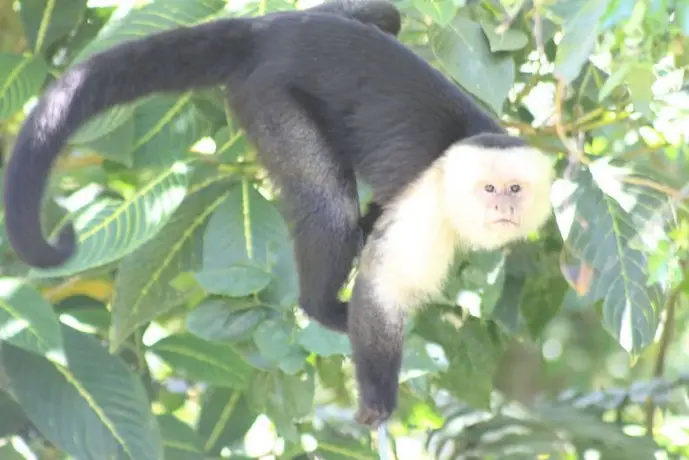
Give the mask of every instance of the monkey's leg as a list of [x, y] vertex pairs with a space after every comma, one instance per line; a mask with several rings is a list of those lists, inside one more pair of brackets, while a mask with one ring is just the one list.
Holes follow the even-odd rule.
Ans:
[[345, 174], [317, 184], [302, 181], [282, 188], [282, 198], [294, 204], [294, 225], [293, 232], [295, 253], [300, 283], [300, 305], [310, 316], [326, 327], [341, 332], [347, 332], [347, 304], [339, 300], [337, 296], [350, 271], [353, 260], [360, 248], [361, 234], [358, 225], [358, 206], [356, 198], [356, 186], [350, 181], [354, 178]]
[[404, 338], [404, 310], [381, 296], [374, 290], [373, 279], [376, 262], [375, 249], [376, 242], [375, 238], [365, 247], [359, 272], [349, 305], [349, 335], [352, 347], [359, 392], [359, 407], [355, 418], [357, 422], [375, 428], [389, 418], [396, 408]]
[[[310, 110], [292, 94], [275, 82], [272, 74], [252, 74], [249, 79], [235, 82], [231, 98], [233, 111], [256, 146], [261, 161], [280, 190], [285, 216], [290, 224], [299, 279], [300, 307], [311, 317], [327, 328], [342, 332], [347, 332], [347, 304], [338, 300], [338, 293], [350, 272], [354, 257], [358, 254], [361, 242], [361, 231], [358, 224], [359, 214], [358, 197], [354, 172], [343, 155], [339, 155], [325, 140]], [[270, 109], [265, 109], [266, 101], [270, 102]]]

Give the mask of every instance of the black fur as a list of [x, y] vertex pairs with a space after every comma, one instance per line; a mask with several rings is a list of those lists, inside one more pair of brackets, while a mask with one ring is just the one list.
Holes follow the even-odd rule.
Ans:
[[[288, 220], [293, 221], [296, 259], [300, 283], [300, 305], [310, 316], [331, 329], [350, 333], [362, 398], [358, 420], [374, 426], [386, 419], [395, 408], [403, 338], [401, 313], [371, 297], [371, 280], [359, 274], [349, 315], [347, 305], [337, 298], [362, 243], [355, 172], [372, 187], [376, 204], [369, 218], [375, 219], [377, 212], [428, 167], [455, 141], [483, 132], [504, 133], [499, 124], [456, 85], [388, 34], [363, 23], [336, 15], [311, 12], [286, 12], [258, 18], [228, 19], [172, 30], [122, 44], [93, 56], [69, 70], [47, 90], [22, 127], [7, 168], [5, 183], [5, 221], [9, 240], [19, 257], [29, 264], [43, 268], [61, 264], [74, 252], [74, 232], [69, 225], [53, 247], [41, 232], [39, 208], [51, 166], [66, 140], [85, 121], [113, 105], [129, 102], [154, 92], [169, 92], [227, 84], [232, 112], [258, 150], [260, 159], [280, 189]], [[376, 234], [368, 244], [375, 252]]]
[[394, 36], [398, 35], [401, 29], [401, 15], [395, 6], [391, 3], [387, 1], [365, 0], [338, 0], [340, 1], [327, 2], [309, 9], [310, 12], [330, 13], [353, 18], [365, 24], [371, 24], [375, 25], [383, 31], [388, 33]]

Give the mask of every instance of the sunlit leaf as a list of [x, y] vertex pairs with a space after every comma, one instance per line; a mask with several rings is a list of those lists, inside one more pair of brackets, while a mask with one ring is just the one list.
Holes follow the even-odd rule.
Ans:
[[31, 286], [19, 279], [11, 278], [0, 278], [0, 341], [5, 341], [19, 347], [42, 356], [50, 357], [51, 354], [63, 354], [63, 348], [60, 324], [50, 304]]
[[187, 315], [186, 326], [188, 331], [205, 340], [222, 341], [235, 341], [250, 338], [257, 325], [267, 318], [270, 312], [267, 308], [251, 304], [245, 301], [239, 300], [232, 302], [219, 299], [211, 299], [202, 303]]
[[459, 6], [457, 1], [453, 0], [414, 0], [414, 6], [422, 13], [429, 16], [435, 23], [441, 26], [445, 26], [453, 19], [455, 12]]
[[599, 27], [599, 23], [608, 6], [609, 0], [586, 0], [576, 13], [564, 26], [563, 36], [559, 43], [555, 63], [554, 74], [568, 83], [572, 81], [578, 76], [583, 65], [588, 59], [597, 38], [597, 31]]
[[[184, 25], [192, 25], [210, 19], [220, 11], [226, 5], [224, 0], [166, 0], [148, 3], [139, 8], [133, 10], [121, 18], [113, 18], [102, 28], [97, 37], [88, 44], [75, 58], [72, 64], [80, 62], [89, 56], [123, 42], [142, 37], [165, 30]], [[78, 130], [72, 138], [71, 142], [75, 144], [82, 144], [93, 140], [114, 130], [132, 116], [134, 112], [134, 103], [113, 108], [92, 119]]]
[[146, 460], [159, 460], [162, 456], [162, 442], [156, 421], [150, 411], [147, 395], [141, 382], [119, 357], [110, 355], [96, 339], [73, 329], [63, 327], [62, 331], [67, 359], [67, 368], [21, 349], [8, 346], [2, 346], [2, 361], [13, 391], [28, 416], [41, 433], [72, 456], [82, 459], [126, 458]]
[[47, 63], [39, 56], [27, 56], [15, 54], [0, 53], [0, 119], [8, 117], [18, 110], [33, 96], [39, 91], [48, 73]]
[[210, 385], [240, 389], [247, 385], [252, 372], [252, 367], [227, 343], [206, 341], [190, 334], [175, 334], [167, 337], [155, 343], [150, 349], [166, 361], [185, 377], [204, 382]]
[[41, 52], [52, 45], [58, 40], [68, 35], [82, 18], [86, 10], [87, 0], [20, 0], [20, 16], [25, 33], [31, 47], [36, 52]]
[[443, 314], [434, 309], [434, 312], [426, 311], [419, 317], [415, 329], [422, 337], [429, 341], [440, 344], [443, 348], [448, 361], [447, 371], [440, 374], [440, 379], [443, 384], [454, 396], [476, 408], [488, 408], [492, 389], [493, 375], [497, 367], [498, 361], [504, 349], [505, 341], [488, 323], [484, 325], [478, 319], [471, 317], [463, 322], [451, 312]]
[[224, 447], [243, 440], [244, 436], [259, 414], [250, 408], [246, 397], [239, 391], [223, 388], [212, 388], [204, 394], [197, 430], [198, 434], [202, 437], [206, 454], [212, 456], [219, 456]]
[[491, 22], [481, 21], [481, 26], [489, 42], [491, 52], [510, 51], [519, 50], [528, 44], [528, 36], [520, 30], [511, 28], [503, 31], [496, 30], [498, 26]]
[[115, 280], [115, 292], [112, 304], [112, 327], [110, 333], [111, 346], [116, 348], [139, 326], [185, 301], [188, 292], [176, 289], [171, 283], [181, 273], [198, 269], [202, 263], [203, 236], [208, 220], [215, 210], [226, 200], [231, 188], [231, 176], [218, 173], [203, 174], [198, 172], [198, 182], [191, 182], [189, 193], [169, 221], [154, 238], [123, 259]]
[[192, 169], [186, 163], [177, 163], [151, 180], [134, 195], [125, 200], [105, 199], [99, 200], [79, 212], [75, 220], [75, 226], [78, 236], [78, 243], [76, 254], [63, 265], [52, 269], [33, 269], [31, 275], [37, 278], [63, 276], [76, 273], [114, 261], [130, 253], [154, 237], [163, 228], [184, 198]]
[[432, 49], [444, 69], [467, 90], [490, 106], [496, 113], [501, 114], [503, 104], [514, 81], [515, 75], [515, 66], [511, 56], [498, 56], [491, 53], [488, 43], [479, 24], [463, 16], [456, 16], [446, 28], [436, 28], [431, 31], [430, 36]]
[[201, 440], [191, 427], [172, 415], [168, 414], [164, 414], [157, 417], [163, 439], [165, 455], [165, 460], [204, 460]]
[[663, 234], [665, 198], [656, 192], [638, 187], [625, 185], [622, 181], [629, 172], [610, 166], [605, 159], [591, 165], [591, 172], [580, 168], [571, 181], [559, 180], [554, 189], [554, 199], [557, 222], [566, 244], [563, 263], [569, 266], [580, 266], [584, 264], [593, 270], [593, 275], [587, 278], [586, 291], [579, 293], [590, 301], [603, 300], [603, 324], [625, 349], [636, 354], [652, 343], [658, 323], [658, 313], [662, 305], [662, 298], [657, 285], [647, 285], [647, 250], [659, 236]]

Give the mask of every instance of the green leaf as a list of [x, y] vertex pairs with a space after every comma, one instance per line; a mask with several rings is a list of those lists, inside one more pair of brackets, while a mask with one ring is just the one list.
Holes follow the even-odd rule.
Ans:
[[150, 349], [173, 367], [175, 371], [188, 378], [201, 381], [215, 386], [242, 389], [248, 385], [253, 369], [233, 347], [226, 343], [206, 341], [190, 334], [177, 334], [166, 337], [155, 343]]
[[40, 432], [50, 440], [75, 458], [101, 460], [107, 458], [122, 458], [122, 451], [131, 459], [144, 460], [159, 460], [163, 454], [162, 442], [156, 421], [150, 411], [148, 398], [141, 382], [119, 357], [111, 355], [99, 344], [97, 339], [64, 326], [62, 330], [68, 367], [64, 367], [33, 354], [11, 346], [2, 346], [3, 364], [12, 389], [26, 413]]
[[624, 62], [613, 72], [600, 89], [598, 97], [598, 102], [601, 102], [612, 93], [612, 91], [625, 81], [629, 72], [631, 71], [632, 67], [631, 63], [627, 62]]
[[438, 311], [424, 311], [418, 318], [415, 330], [426, 340], [440, 344], [443, 348], [448, 361], [447, 371], [440, 374], [440, 381], [454, 396], [476, 408], [488, 408], [492, 389], [493, 376], [497, 368], [498, 361], [504, 350], [505, 340], [490, 327], [489, 323], [484, 325], [480, 320], [470, 317], [465, 320], [458, 318], [452, 310], [441, 315]]
[[682, 32], [685, 36], [689, 37], [689, 2], [678, 1], [676, 5], [675, 14], [675, 21], [678, 26]]
[[[80, 62], [92, 55], [120, 43], [184, 25], [192, 25], [210, 19], [223, 9], [226, 3], [224, 0], [166, 0], [148, 3], [139, 8], [133, 9], [122, 18], [114, 17], [101, 29], [97, 37], [81, 50], [74, 60], [72, 64]], [[122, 105], [112, 108], [92, 119], [79, 129], [77, 133], [72, 137], [71, 144], [83, 144], [94, 140], [116, 129], [134, 115], [134, 106], [139, 105], [138, 101], [131, 104]], [[174, 96], [154, 96], [154, 100], [165, 101]], [[143, 119], [148, 119], [146, 114]], [[138, 137], [140, 141], [144, 137]], [[174, 146], [176, 150], [180, 146]], [[157, 154], [162, 155], [162, 151]], [[142, 143], [140, 147], [146, 144]]]
[[317, 432], [318, 445], [314, 455], [318, 455], [321, 458], [331, 460], [350, 460], [354, 459], [361, 460], [376, 460], [380, 458], [377, 451], [373, 449], [370, 443], [366, 443], [352, 434], [346, 434], [325, 424], [323, 431]]
[[59, 358], [63, 352], [63, 346], [60, 325], [51, 305], [32, 287], [15, 278], [0, 278], [0, 341], [5, 341], [30, 352], [50, 358]]
[[112, 328], [110, 332], [111, 347], [116, 348], [139, 326], [183, 303], [188, 297], [188, 292], [178, 290], [170, 284], [181, 273], [198, 269], [201, 264], [202, 237], [209, 218], [217, 208], [227, 197], [231, 176], [209, 173], [198, 170], [198, 184], [192, 183], [188, 194], [178, 209], [168, 222], [154, 238], [123, 259], [116, 275], [112, 305]]
[[610, 0], [586, 0], [577, 12], [563, 27], [563, 35], [557, 50], [554, 73], [557, 77], [562, 79], [567, 83], [571, 83], [579, 74], [583, 65], [588, 59], [595, 44], [600, 21], [607, 9]]
[[[285, 222], [273, 203], [267, 200], [255, 190], [244, 183], [242, 187], [233, 190], [226, 201], [222, 203], [210, 220], [204, 239], [204, 253], [202, 279], [205, 273], [219, 272], [240, 267], [235, 278], [221, 276], [218, 284], [209, 284], [212, 279], [206, 278], [202, 284], [211, 291], [236, 296], [240, 296], [266, 289], [266, 293], [262, 292], [261, 299], [267, 303], [281, 305], [290, 305], [294, 300], [297, 291], [296, 271], [292, 255], [292, 246]], [[266, 279], [266, 274], [273, 274], [270, 279]]]
[[207, 456], [219, 456], [226, 446], [232, 446], [237, 443], [243, 444], [243, 438], [259, 414], [250, 408], [246, 397], [241, 392], [223, 388], [210, 388], [204, 395], [197, 429], [198, 435], [204, 439], [204, 451]]
[[528, 37], [523, 31], [516, 29], [507, 29], [500, 33], [496, 30], [497, 26], [493, 23], [488, 21], [482, 21], [481, 26], [489, 42], [491, 52], [514, 51], [524, 48], [528, 43]]
[[186, 152], [199, 138], [210, 134], [210, 125], [208, 120], [196, 107], [191, 101], [191, 93], [187, 93], [182, 96], [174, 95], [158, 95], [150, 97], [140, 102], [135, 108], [133, 120], [135, 129], [133, 146], [131, 155], [134, 160], [134, 166], [138, 168], [153, 167], [164, 168], [185, 157]]
[[345, 355], [351, 355], [351, 345], [347, 335], [335, 332], [324, 328], [314, 321], [311, 321], [308, 326], [301, 331], [299, 335], [299, 344], [307, 350], [320, 356]]
[[[109, 160], [117, 162], [128, 167], [134, 167], [134, 159], [133, 154], [135, 138], [135, 123], [131, 116], [134, 110], [130, 110], [126, 115], [127, 119], [122, 122], [113, 130], [95, 139], [86, 142], [81, 145], [96, 152], [101, 156]], [[77, 140], [73, 139], [70, 144], [77, 145]], [[91, 119], [89, 122], [93, 121], [98, 119]]]
[[413, 335], [405, 340], [400, 380], [402, 382], [430, 373], [440, 372], [447, 370], [447, 365], [441, 357], [437, 356], [431, 356], [427, 347], [428, 343], [417, 336]]
[[[22, 427], [26, 426], [28, 420], [21, 407], [21, 406], [4, 391], [0, 390], [0, 438], [4, 438], [16, 434]], [[0, 458], [5, 459], [1, 454]]]
[[234, 301], [228, 300], [213, 299], [205, 301], [188, 314], [186, 318], [186, 327], [189, 332], [205, 340], [218, 341], [233, 341], [244, 340], [251, 337], [253, 332], [258, 325], [267, 318], [269, 313], [269, 309], [241, 300]]
[[4, 460], [26, 460], [26, 457], [22, 454], [21, 454], [15, 449], [13, 445], [8, 443], [4, 445], [0, 446], [0, 457]]
[[87, 0], [20, 0], [20, 7], [19, 12], [25, 34], [30, 45], [36, 53], [44, 51], [57, 41], [67, 36], [83, 18], [86, 8]]
[[126, 200], [101, 199], [80, 211], [74, 222], [79, 241], [76, 254], [63, 265], [52, 269], [31, 269], [30, 276], [37, 278], [64, 276], [73, 274], [117, 260], [130, 253], [154, 237], [165, 225], [184, 199], [192, 169], [186, 163], [177, 163], [154, 178], [143, 188]]
[[254, 332], [254, 342], [261, 352], [262, 356], [268, 359], [278, 362], [290, 354], [293, 349], [298, 346], [295, 341], [294, 333], [295, 331], [291, 323], [281, 318], [275, 318], [264, 321]]
[[574, 288], [591, 303], [597, 300], [603, 300], [603, 325], [628, 352], [636, 354], [652, 343], [658, 324], [658, 314], [663, 303], [656, 285], [647, 285], [647, 254], [642, 243], [656, 238], [663, 233], [665, 197], [650, 190], [621, 183], [629, 172], [610, 166], [605, 158], [591, 164], [589, 170], [581, 168], [575, 172], [570, 181], [559, 180], [553, 189], [553, 201], [555, 206], [557, 223], [565, 241], [565, 250], [562, 271], [569, 279]]
[[236, 266], [221, 269], [211, 270], [204, 269], [194, 275], [201, 287], [211, 294], [224, 295], [231, 297], [242, 297], [259, 292], [269, 284], [272, 278], [271, 274], [257, 267], [247, 267]]
[[9, 117], [22, 107], [26, 102], [40, 90], [48, 73], [48, 66], [41, 56], [28, 56], [4, 53], [0, 53], [0, 119]]
[[204, 240], [204, 255], [203, 264], [204, 270], [212, 270], [225, 269], [236, 265], [245, 266], [254, 266], [269, 271], [275, 261], [275, 252], [282, 246], [290, 244], [286, 224], [274, 206], [255, 190], [245, 184], [231, 191], [227, 200], [221, 204], [210, 220]]
[[259, 373], [250, 388], [250, 401], [255, 408], [262, 411], [275, 423], [279, 435], [292, 442], [299, 442], [299, 434], [294, 425], [297, 420], [308, 415], [312, 412], [315, 389], [315, 382], [312, 373], [302, 373], [298, 375], [286, 375], [278, 371]]
[[653, 99], [652, 87], [655, 81], [655, 76], [653, 70], [653, 63], [649, 62], [636, 62], [630, 65], [630, 70], [626, 75], [626, 82], [630, 90], [635, 110], [647, 117], [652, 117], [650, 105]]
[[444, 69], [468, 91], [486, 103], [494, 111], [498, 114], [502, 114], [502, 106], [515, 79], [515, 67], [511, 56], [498, 56], [491, 53], [486, 39], [479, 24], [463, 16], [456, 16], [446, 28], [434, 28], [430, 33], [430, 39], [433, 52]]
[[162, 435], [165, 455], [164, 460], [204, 460], [201, 440], [191, 427], [172, 415], [168, 414], [164, 414], [157, 417], [158, 422]]
[[535, 339], [539, 338], [550, 322], [558, 314], [569, 286], [558, 271], [556, 267], [554, 267], [549, 273], [556, 276], [549, 276], [544, 273], [539, 276], [531, 276], [525, 279], [522, 291], [521, 290], [520, 310], [525, 320], [526, 325], [531, 336]]
[[234, 162], [246, 156], [251, 149], [251, 147], [243, 131], [236, 129], [231, 131], [228, 126], [224, 126], [218, 130], [213, 137], [216, 144], [216, 150], [215, 154], [221, 157], [224, 162]]
[[451, 22], [458, 7], [456, 0], [414, 0], [413, 4], [418, 11], [430, 17], [434, 22], [440, 26], [445, 26]]

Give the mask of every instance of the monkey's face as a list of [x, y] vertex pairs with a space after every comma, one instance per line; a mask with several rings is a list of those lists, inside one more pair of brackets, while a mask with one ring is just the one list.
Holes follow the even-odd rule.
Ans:
[[553, 175], [551, 161], [539, 151], [531, 148], [505, 149], [483, 149], [473, 146], [463, 146], [448, 157], [444, 172], [445, 200], [449, 220], [463, 244], [476, 249], [496, 249], [510, 242], [523, 239], [541, 227], [551, 214], [550, 191]]

